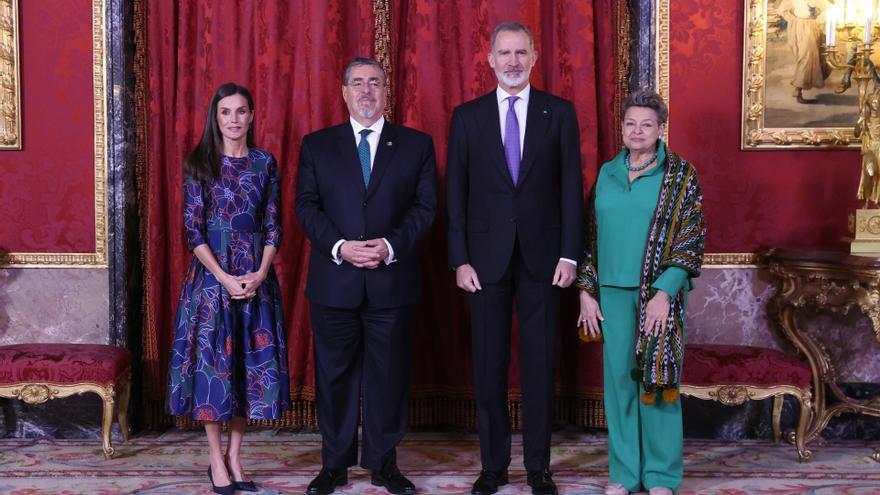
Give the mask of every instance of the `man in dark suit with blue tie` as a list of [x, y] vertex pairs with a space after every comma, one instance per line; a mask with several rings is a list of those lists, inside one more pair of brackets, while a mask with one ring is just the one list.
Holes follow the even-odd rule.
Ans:
[[575, 280], [576, 262], [582, 251], [581, 229], [583, 198], [578, 125], [573, 105], [568, 101], [537, 90], [529, 86], [529, 75], [537, 57], [531, 32], [520, 23], [502, 23], [493, 30], [488, 60], [497, 77], [498, 87], [488, 94], [458, 106], [453, 113], [448, 150], [447, 189], [449, 264], [456, 272], [457, 285], [470, 294], [472, 345], [479, 427], [482, 470], [472, 489], [472, 494], [488, 495], [508, 482], [511, 433], [507, 394], [513, 304], [518, 318], [523, 420], [524, 462], [533, 494], [554, 495], [558, 492], [550, 472], [550, 438], [554, 415], [554, 367], [560, 291]]
[[308, 495], [326, 495], [347, 483], [347, 468], [358, 463], [358, 417], [363, 407], [361, 466], [372, 470], [371, 482], [395, 494], [413, 494], [416, 488], [397, 468], [396, 447], [405, 434], [409, 398], [413, 325], [420, 288], [417, 260], [417, 243], [433, 223], [436, 206], [436, 168], [433, 143], [430, 135], [387, 122], [383, 116], [386, 99], [386, 74], [374, 60], [357, 58], [345, 69], [342, 92], [350, 114], [348, 122], [304, 136], [301, 149], [295, 207], [298, 220], [311, 245], [306, 295], [309, 299], [313, 330], [318, 421], [322, 437], [322, 469], [308, 487]]

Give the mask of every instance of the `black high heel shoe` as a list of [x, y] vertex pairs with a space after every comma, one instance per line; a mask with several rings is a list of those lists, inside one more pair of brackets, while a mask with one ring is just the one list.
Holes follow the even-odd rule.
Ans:
[[228, 485], [222, 486], [218, 486], [214, 484], [213, 480], [211, 467], [209, 466], [207, 471], [209, 480], [212, 486], [213, 492], [220, 495], [235, 495], [236, 487], [236, 483], [232, 483]]
[[235, 486], [238, 491], [256, 492], [260, 490], [252, 480], [250, 481], [233, 481]]
[[236, 481], [229, 466], [229, 462], [228, 457], [224, 457], [224, 461], [226, 464], [227, 471], [230, 475], [232, 481], [238, 491], [255, 492], [260, 490], [252, 480], [248, 481]]

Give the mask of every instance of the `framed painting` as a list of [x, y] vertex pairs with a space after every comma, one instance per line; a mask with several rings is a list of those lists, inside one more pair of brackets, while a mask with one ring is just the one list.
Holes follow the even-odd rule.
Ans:
[[[787, 149], [856, 148], [860, 141], [853, 136], [858, 112], [858, 93], [851, 80], [851, 71], [831, 68], [823, 52], [826, 35], [826, 18], [836, 15], [835, 0], [745, 0], [743, 61], [741, 146], [742, 150], [783, 148]], [[854, 47], [848, 43], [838, 43], [837, 50], [851, 51]]]
[[[4, 228], [0, 230], [0, 268], [106, 268], [108, 263], [107, 238], [107, 153], [105, 65], [105, 0], [68, 0], [59, 3], [0, 0], [0, 89], [0, 114], [5, 120], [13, 100], [17, 122], [23, 120], [26, 125], [18, 128], [18, 145], [14, 150], [0, 151], [0, 171], [4, 173], [0, 209], [4, 214]], [[7, 90], [10, 79], [15, 82], [16, 96], [12, 100]], [[18, 106], [18, 82], [28, 85]], [[6, 71], [11, 58], [14, 53], [16, 71]], [[32, 131], [23, 142], [21, 131], [24, 127]], [[0, 121], [0, 138], [6, 129]]]

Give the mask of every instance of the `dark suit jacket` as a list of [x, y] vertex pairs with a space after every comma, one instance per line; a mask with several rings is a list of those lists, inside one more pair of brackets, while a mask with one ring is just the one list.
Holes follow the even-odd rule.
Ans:
[[578, 125], [573, 105], [567, 101], [531, 87], [519, 180], [515, 188], [507, 166], [502, 143], [496, 90], [454, 109], [451, 126], [447, 167], [448, 254], [450, 268], [469, 263], [474, 267], [481, 282], [496, 283], [508, 268], [516, 238], [527, 267], [534, 277], [551, 282], [559, 257], [579, 261], [583, 248], [581, 236], [583, 197]]
[[[298, 221], [311, 243], [311, 250], [306, 295], [312, 302], [333, 307], [354, 308], [369, 300], [371, 307], [390, 308], [414, 303], [419, 299], [420, 285], [417, 262], [417, 242], [428, 230], [434, 220], [436, 205], [436, 168], [433, 142], [429, 135], [406, 127], [394, 125], [386, 121], [381, 134], [368, 188], [365, 188], [352, 127], [349, 122], [312, 133], [303, 138], [298, 173], [295, 207]], [[338, 240], [366, 240], [385, 237], [392, 246], [397, 261], [388, 266], [383, 262], [374, 270], [358, 268], [347, 262], [337, 265], [331, 259], [331, 249]]]

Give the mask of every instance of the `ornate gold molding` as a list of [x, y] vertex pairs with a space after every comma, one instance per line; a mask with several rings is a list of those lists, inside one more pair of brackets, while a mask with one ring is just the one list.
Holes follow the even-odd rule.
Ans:
[[[92, 0], [93, 78], [94, 146], [94, 198], [95, 220], [95, 253], [27, 253], [17, 252], [0, 254], [0, 268], [106, 268], [108, 263], [107, 254], [107, 192], [106, 188], [107, 178], [106, 160], [107, 154], [106, 99], [105, 48], [106, 44], [105, 23], [105, 0]], [[1, 6], [11, 0], [0, 0]]]
[[392, 28], [391, 23], [391, 8], [389, 0], [373, 0], [374, 28], [374, 46], [375, 58], [382, 66], [386, 73], [387, 85], [387, 96], [385, 112], [385, 117], [390, 120], [393, 120], [394, 112], [394, 86], [391, 33]]
[[618, 40], [616, 57], [617, 61], [617, 67], [614, 108], [615, 118], [615, 148], [622, 146], [622, 115], [621, 111], [623, 103], [629, 93], [629, 76], [631, 64], [631, 46], [632, 42], [631, 31], [632, 22], [628, 4], [624, 2], [616, 2], [616, 8], [617, 34]]
[[0, 150], [15, 150], [21, 148], [21, 128], [20, 77], [19, 72], [20, 68], [18, 42], [18, 0], [0, 0]]
[[[668, 107], [672, 108], [669, 96], [669, 49], [670, 13], [669, 0], [657, 0], [655, 12], [656, 39], [655, 58], [656, 62], [655, 81], [656, 92], [661, 96], [666, 103]], [[664, 129], [664, 141], [669, 142], [669, 131], [670, 123], [667, 119], [667, 123]]]
[[707, 400], [713, 400], [729, 406], [740, 405], [749, 400], [762, 400], [766, 398], [782, 395], [792, 395], [805, 402], [809, 408], [812, 401], [812, 392], [790, 385], [777, 385], [765, 387], [760, 387], [744, 384], [729, 384], [709, 386], [700, 386], [681, 384], [681, 394]]
[[106, 259], [101, 263], [96, 262], [97, 254], [88, 253], [84, 254], [80, 253], [25, 253], [17, 252], [15, 253], [0, 253], [0, 268], [99, 268], [106, 267]]
[[853, 126], [838, 128], [764, 128], [766, 56], [767, 39], [767, 0], [745, 0], [745, 6], [743, 56], [743, 85], [742, 106], [741, 149], [793, 149], [838, 148], [855, 147], [860, 143], [860, 139], [854, 138]]
[[706, 253], [704, 257], [703, 267], [715, 269], [736, 268], [758, 268], [761, 264], [760, 257], [755, 253]]

